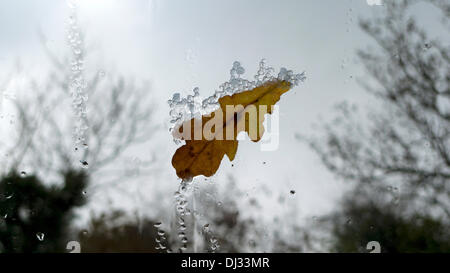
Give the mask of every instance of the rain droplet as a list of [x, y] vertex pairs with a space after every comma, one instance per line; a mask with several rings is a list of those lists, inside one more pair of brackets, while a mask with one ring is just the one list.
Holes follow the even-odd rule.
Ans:
[[82, 167], [87, 167], [89, 165], [87, 161], [84, 161], [80, 160], [80, 163], [84, 166]]
[[161, 226], [162, 222], [156, 222], [154, 225], [154, 227], [159, 228]]
[[253, 240], [249, 240], [249, 245], [251, 248], [255, 248], [256, 246], [256, 242]]
[[205, 224], [203, 227], [203, 232], [208, 233], [209, 231], [209, 224]]
[[22, 177], [25, 177], [27, 173], [24, 171], [23, 171], [20, 173]]
[[36, 236], [39, 241], [43, 241], [44, 239], [45, 234], [41, 232], [38, 232], [37, 234], [36, 232]]
[[295, 190], [290, 190], [290, 194], [294, 195], [296, 193]]
[[395, 197], [393, 201], [394, 205], [399, 205], [400, 201], [400, 198], [399, 197]]

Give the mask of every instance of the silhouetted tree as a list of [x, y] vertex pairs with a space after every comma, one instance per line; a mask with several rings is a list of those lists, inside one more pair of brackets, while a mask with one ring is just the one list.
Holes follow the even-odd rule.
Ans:
[[343, 180], [355, 182], [355, 187], [345, 198], [342, 206], [326, 217], [320, 224], [331, 236], [327, 243], [330, 251], [349, 252], [369, 252], [365, 248], [368, 241], [379, 241], [384, 252], [449, 252], [450, 242], [448, 228], [450, 216], [450, 46], [441, 39], [432, 39], [409, 12], [412, 5], [428, 4], [444, 17], [442, 32], [449, 33], [450, 4], [446, 1], [403, 1], [385, 1], [385, 12], [382, 17], [361, 21], [360, 27], [377, 42], [378, 49], [362, 50], [357, 54], [374, 81], [361, 83], [363, 87], [378, 99], [382, 110], [373, 110], [367, 117], [363, 117], [357, 107], [344, 102], [338, 106], [339, 114], [337, 118], [321, 127], [321, 134], [307, 139], [311, 147], [317, 152], [325, 166]]
[[361, 28], [377, 42], [378, 50], [360, 50], [359, 57], [374, 81], [361, 83], [368, 91], [379, 99], [381, 111], [374, 110], [365, 119], [355, 106], [344, 103], [339, 106], [340, 114], [334, 121], [324, 126], [319, 136], [309, 139], [310, 145], [320, 156], [326, 167], [339, 177], [347, 181], [356, 181], [358, 187], [369, 187], [374, 190], [389, 192], [393, 186], [399, 189], [397, 198], [399, 202], [409, 202], [408, 210], [404, 214], [420, 208], [428, 213], [450, 215], [450, 51], [450, 47], [441, 39], [432, 39], [419, 25], [417, 20], [408, 14], [410, 6], [423, 2], [434, 6], [437, 18], [439, 11], [443, 16], [442, 32], [449, 33], [450, 4], [446, 1], [386, 1], [385, 14], [380, 18], [361, 21]]
[[[45, 51], [51, 64], [45, 74], [36, 78], [31, 75], [23, 75], [24, 86], [16, 90], [16, 98], [13, 102], [14, 112], [13, 130], [6, 132], [0, 144], [0, 149], [5, 155], [0, 168], [0, 174], [8, 173], [12, 169], [23, 169], [32, 170], [37, 176], [56, 178], [61, 171], [69, 167], [74, 170], [85, 168], [88, 175], [95, 176], [96, 185], [90, 185], [90, 193], [98, 186], [108, 184], [110, 188], [130, 175], [127, 165], [114, 165], [125, 154], [126, 150], [150, 140], [157, 126], [151, 122], [154, 107], [151, 101], [148, 83], [137, 84], [131, 79], [111, 71], [98, 69], [80, 64], [76, 66], [80, 74], [85, 80], [86, 111], [87, 109], [85, 140], [80, 144], [76, 143], [74, 129], [78, 119], [73, 112], [73, 100], [71, 92], [71, 84], [73, 80], [74, 61], [66, 55], [58, 56], [46, 46], [45, 37], [41, 35]], [[133, 164], [133, 170], [148, 167], [151, 162], [147, 160], [127, 160]], [[82, 38], [79, 47], [83, 49], [83, 61], [89, 58], [89, 51], [85, 46]]]
[[[4, 176], [1, 186], [0, 212], [5, 216], [0, 222], [0, 250], [7, 252], [46, 252], [65, 251], [66, 235], [72, 218], [71, 209], [82, 206], [86, 200], [82, 193], [88, 187], [90, 196], [99, 186], [108, 189], [139, 172], [129, 173], [129, 169], [115, 163], [124, 155], [126, 150], [149, 140], [156, 128], [150, 120], [154, 109], [151, 103], [147, 84], [137, 85], [131, 80], [110, 71], [98, 70], [94, 67], [86, 68], [80, 60], [76, 60], [76, 69], [85, 79], [87, 118], [86, 138], [82, 144], [76, 144], [74, 137], [74, 129], [77, 119], [73, 112], [73, 100], [71, 92], [71, 84], [73, 80], [74, 61], [66, 55], [58, 56], [45, 47], [51, 65], [45, 74], [36, 78], [32, 76], [22, 76], [25, 86], [16, 90], [16, 98], [13, 102], [14, 108], [12, 124], [12, 130], [4, 131], [0, 143], [0, 150], [4, 156], [0, 165], [0, 176]], [[134, 170], [148, 166], [151, 161], [138, 160], [129, 160]], [[10, 170], [25, 170], [35, 176], [20, 176]], [[83, 58], [89, 55], [81, 38], [78, 45], [83, 51]], [[65, 181], [62, 189], [56, 186], [45, 186], [59, 180]], [[44, 234], [45, 239], [41, 241], [37, 238], [37, 233]], [[97, 182], [88, 185], [88, 180]], [[9, 193], [13, 193], [11, 198], [6, 198]]]
[[35, 176], [13, 172], [8, 175], [0, 179], [0, 252], [14, 252], [18, 253], [27, 252], [64, 252], [70, 228], [71, 221], [74, 217], [73, 210], [81, 206], [86, 202], [83, 193], [88, 182], [86, 174], [81, 171], [79, 172], [69, 171], [62, 174], [64, 181], [61, 186], [46, 186]]

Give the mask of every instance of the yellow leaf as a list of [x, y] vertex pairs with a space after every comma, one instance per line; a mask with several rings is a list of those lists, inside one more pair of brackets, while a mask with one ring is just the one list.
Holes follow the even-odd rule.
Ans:
[[[260, 140], [264, 132], [263, 122], [265, 113], [271, 114], [273, 110], [272, 108], [280, 98], [282, 94], [286, 92], [291, 88], [291, 84], [287, 81], [275, 80], [266, 83], [251, 90], [245, 91], [229, 96], [225, 96], [219, 99], [220, 108], [209, 115], [202, 116], [201, 119], [192, 119], [183, 123], [174, 132], [174, 136], [181, 139], [184, 139], [186, 143], [176, 151], [172, 159], [172, 164], [175, 169], [178, 176], [183, 179], [193, 178], [198, 175], [203, 175], [207, 177], [214, 175], [219, 167], [224, 155], [227, 155], [230, 161], [234, 159], [236, 154], [238, 145], [237, 136], [241, 131], [246, 131], [251, 140], [256, 142]], [[184, 131], [187, 127], [187, 132]]]

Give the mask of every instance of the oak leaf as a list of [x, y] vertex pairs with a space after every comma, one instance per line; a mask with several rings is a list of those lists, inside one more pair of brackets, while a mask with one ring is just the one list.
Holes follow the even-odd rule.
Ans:
[[203, 175], [207, 177], [214, 175], [219, 167], [224, 155], [227, 155], [230, 161], [234, 160], [237, 150], [238, 144], [237, 135], [244, 130], [249, 136], [252, 141], [256, 142], [260, 140], [264, 132], [263, 122], [265, 113], [271, 114], [273, 110], [273, 106], [278, 102], [281, 96], [291, 88], [291, 83], [283, 80], [273, 80], [253, 89], [222, 97], [218, 100], [220, 108], [209, 115], [204, 115], [199, 119], [194, 118], [183, 123], [174, 132], [174, 137], [185, 140], [185, 145], [177, 149], [172, 159], [172, 164], [176, 171], [178, 177], [184, 179], [192, 178], [198, 175]]

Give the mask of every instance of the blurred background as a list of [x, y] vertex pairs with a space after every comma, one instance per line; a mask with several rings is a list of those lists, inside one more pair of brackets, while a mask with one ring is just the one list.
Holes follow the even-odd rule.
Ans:
[[[379, 244], [381, 252], [450, 252], [450, 43], [450, 4], [445, 0], [413, 1], [320, 0], [248, 1], [77, 0], [69, 1], [44, 0], [40, 1], [13, 0], [1, 2], [0, 20], [0, 252], [305, 252], [372, 252], [369, 242]], [[276, 151], [261, 151], [258, 143], [241, 140], [235, 161], [224, 160], [213, 178], [197, 177], [185, 188], [181, 187], [170, 159], [177, 148], [169, 132], [170, 120], [168, 100], [176, 93], [189, 96], [197, 86], [202, 97], [209, 97], [224, 82], [228, 81], [233, 61], [240, 61], [246, 70], [243, 77], [253, 80], [262, 58], [277, 71], [281, 66], [306, 75], [306, 81], [284, 95], [278, 104], [280, 112], [280, 144]]]

